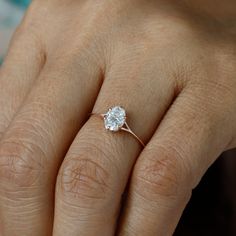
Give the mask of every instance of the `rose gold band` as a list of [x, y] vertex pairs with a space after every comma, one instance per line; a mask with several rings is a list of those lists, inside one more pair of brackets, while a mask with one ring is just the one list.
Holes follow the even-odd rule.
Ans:
[[[124, 131], [130, 134], [144, 147], [145, 147], [145, 145], [143, 141], [133, 132], [129, 126], [126, 121], [125, 121], [124, 125], [119, 129], [123, 131]], [[94, 113], [90, 113], [90, 115], [98, 116], [99, 117], [104, 119], [105, 114]]]

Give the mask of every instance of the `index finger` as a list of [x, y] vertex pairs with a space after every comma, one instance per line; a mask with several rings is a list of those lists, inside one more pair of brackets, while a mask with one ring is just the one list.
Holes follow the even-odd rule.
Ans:
[[[0, 69], [0, 106], [1, 110], [0, 115], [0, 139], [17, 111], [21, 105], [27, 94], [37, 78], [45, 62], [45, 52], [41, 42], [41, 40], [36, 31], [29, 25], [31, 18], [25, 17], [25, 18], [14, 34], [6, 57]], [[35, 5], [33, 5], [28, 9], [28, 14], [30, 14]]]

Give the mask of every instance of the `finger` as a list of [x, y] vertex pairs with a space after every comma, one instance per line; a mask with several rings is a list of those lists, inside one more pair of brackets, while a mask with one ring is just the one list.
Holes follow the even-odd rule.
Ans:
[[[19, 27], [12, 38], [9, 50], [3, 64], [0, 69], [0, 106], [1, 110], [0, 117], [0, 139], [16, 112], [19, 108], [23, 101], [39, 74], [44, 64], [45, 60], [45, 53], [40, 39], [36, 32], [29, 25], [29, 21], [25, 19]], [[31, 7], [28, 12], [31, 13]]]
[[11, 123], [4, 135], [0, 143], [0, 222], [4, 222], [0, 230], [0, 235], [16, 235], [33, 236], [51, 235], [53, 219], [54, 191], [55, 180], [59, 166], [69, 146], [91, 109], [100, 88], [100, 69], [97, 64], [91, 62], [90, 58], [86, 56], [86, 63], [82, 63], [86, 55], [78, 55], [77, 58], [80, 64], [72, 58], [60, 60], [53, 64], [48, 61], [35, 85], [28, 96], [24, 104]]
[[[214, 95], [204, 89], [199, 92], [199, 88], [185, 89], [176, 100], [166, 115], [149, 143], [138, 159], [134, 168], [127, 198], [118, 229], [120, 236], [145, 235], [152, 236], [156, 235], [165, 236], [172, 235], [184, 208], [190, 198], [192, 189], [195, 187], [204, 173], [213, 161], [224, 151], [230, 140], [226, 130], [221, 129], [224, 125], [225, 121], [224, 116], [226, 110], [216, 106], [212, 106]], [[208, 103], [202, 101], [205, 99]]]
[[[112, 133], [105, 130], [103, 120], [96, 116], [92, 116], [79, 132], [71, 146], [65, 158], [58, 175], [57, 181], [55, 211], [54, 228], [53, 235], [56, 236], [68, 235], [72, 236], [81, 235], [85, 236], [100, 235], [112, 235], [115, 229], [116, 219], [118, 215], [121, 198], [123, 192], [135, 159], [139, 154], [142, 147], [136, 139], [126, 132]], [[145, 66], [141, 67], [138, 63], [119, 63], [124, 60], [120, 59], [110, 68], [99, 94], [94, 108], [94, 112], [103, 113], [110, 107], [116, 105], [121, 105], [127, 110], [128, 116], [128, 122], [133, 131], [144, 141], [148, 140], [164, 113], [166, 108], [171, 103], [173, 96], [173, 86], [171, 76], [167, 73], [163, 73], [164, 67], [158, 66], [159, 75], [157, 79], [154, 67]], [[152, 91], [158, 86], [153, 86], [154, 83], [160, 83], [156, 92]], [[131, 54], [129, 50], [129, 58], [133, 58]], [[145, 79], [149, 77], [149, 82]], [[143, 94], [147, 95], [144, 99]], [[142, 61], [143, 64], [148, 64]]]

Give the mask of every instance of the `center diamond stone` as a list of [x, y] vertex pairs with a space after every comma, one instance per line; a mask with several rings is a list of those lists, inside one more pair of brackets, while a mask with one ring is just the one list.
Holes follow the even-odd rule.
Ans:
[[126, 118], [126, 114], [125, 109], [119, 106], [115, 106], [115, 107], [110, 108], [106, 114], [104, 116], [104, 122], [105, 128], [111, 131], [117, 131], [125, 124]]

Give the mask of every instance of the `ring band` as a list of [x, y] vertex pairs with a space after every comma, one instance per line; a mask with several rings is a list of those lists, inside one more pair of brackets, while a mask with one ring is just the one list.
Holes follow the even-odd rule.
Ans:
[[106, 114], [92, 113], [90, 114], [92, 115], [96, 115], [104, 119], [104, 125], [107, 130], [114, 132], [123, 131], [127, 132], [133, 136], [144, 148], [145, 146], [145, 145], [143, 141], [133, 132], [129, 126], [126, 121], [126, 112], [124, 108], [120, 106], [116, 106], [109, 108], [109, 109]]

